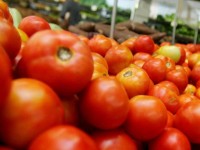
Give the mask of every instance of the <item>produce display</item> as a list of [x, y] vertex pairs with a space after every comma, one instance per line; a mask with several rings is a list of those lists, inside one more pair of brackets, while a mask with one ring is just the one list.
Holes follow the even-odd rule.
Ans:
[[[0, 150], [103, 150], [107, 149], [118, 150], [200, 150], [200, 46], [191, 43], [183, 44], [177, 43], [173, 45], [167, 42], [157, 43], [153, 35], [161, 32], [130, 22], [123, 22], [116, 25], [116, 38], [111, 38], [107, 36], [109, 29], [108, 25], [89, 22], [79, 24], [68, 29], [63, 29], [59, 26], [49, 22], [40, 16], [32, 15], [25, 17], [20, 17], [20, 12], [12, 14], [18, 10], [11, 10], [5, 2], [0, 1], [0, 72]], [[137, 33], [130, 31], [134, 28]]]

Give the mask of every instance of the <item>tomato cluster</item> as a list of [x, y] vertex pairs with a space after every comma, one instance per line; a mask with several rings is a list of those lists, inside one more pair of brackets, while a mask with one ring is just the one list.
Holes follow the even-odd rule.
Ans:
[[200, 50], [198, 45], [192, 44], [177, 44], [173, 45], [164, 43], [160, 44], [155, 44], [151, 37], [147, 35], [142, 35], [136, 38], [130, 38], [120, 44], [114, 40], [99, 34], [97, 34], [90, 38], [74, 34], [66, 30], [59, 29], [53, 29], [46, 20], [37, 16], [27, 16], [21, 20], [18, 27], [15, 27], [6, 2], [0, 1], [0, 28], [1, 32], [0, 45], [0, 66], [1, 70], [0, 79], [0, 149], [17, 150], [61, 150], [65, 149], [72, 150], [104, 150], [108, 149], [117, 150], [161, 150], [165, 149], [169, 150], [187, 150], [200, 149]]

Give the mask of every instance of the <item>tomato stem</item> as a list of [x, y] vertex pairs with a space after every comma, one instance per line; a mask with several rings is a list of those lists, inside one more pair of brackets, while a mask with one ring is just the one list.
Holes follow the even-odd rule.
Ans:
[[132, 76], [132, 71], [128, 71], [124, 73], [123, 76], [125, 77]]
[[63, 61], [69, 60], [72, 56], [72, 52], [70, 51], [71, 50], [65, 47], [59, 47], [58, 51], [57, 52], [57, 56]]

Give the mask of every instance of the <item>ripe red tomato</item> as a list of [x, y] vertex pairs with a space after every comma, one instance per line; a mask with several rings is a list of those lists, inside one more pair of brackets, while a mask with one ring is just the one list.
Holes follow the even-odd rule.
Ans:
[[191, 147], [190, 142], [186, 136], [179, 130], [175, 128], [171, 127], [170, 127], [168, 128], [167, 128], [157, 137], [151, 141], [149, 143], [149, 150], [191, 150]]
[[150, 36], [146, 35], [140, 35], [142, 36], [138, 36], [135, 41], [134, 44], [134, 50], [136, 53], [139, 52], [145, 52], [151, 54], [154, 52], [154, 46], [155, 44], [153, 40]]
[[195, 85], [189, 83], [186, 87], [184, 91], [183, 90], [184, 95], [186, 93], [193, 95], [194, 95], [197, 89], [195, 86]]
[[194, 86], [199, 79], [200, 81], [200, 63], [199, 65], [195, 65], [192, 69], [190, 74], [190, 78], [191, 80], [194, 84]]
[[136, 38], [135, 37], [131, 37], [121, 43], [121, 45], [123, 45], [129, 48], [133, 54], [135, 53], [134, 48], [134, 46]]
[[166, 127], [167, 123], [168, 116], [167, 115], [167, 110], [165, 106], [161, 101], [159, 98], [151, 96], [143, 95], [137, 95], [130, 99], [129, 103], [130, 107], [129, 111], [128, 116], [125, 123], [125, 129], [134, 139], [142, 141], [147, 141], [152, 139], [159, 135], [164, 129]]
[[91, 80], [93, 80], [100, 77], [105, 76], [109, 76], [108, 71], [108, 69], [102, 64], [95, 62], [94, 63], [94, 69]]
[[1, 146], [0, 146], [0, 150], [15, 150], [9, 147]]
[[158, 83], [158, 85], [160, 85], [164, 86], [169, 89], [176, 93], [178, 96], [180, 94], [179, 91], [178, 87], [172, 82], [170, 81], [165, 80]]
[[39, 80], [24, 78], [20, 78], [22, 79], [17, 79], [13, 80], [11, 90], [9, 95], [0, 111], [0, 141], [13, 148], [18, 149], [22, 149], [26, 148], [31, 141], [42, 132], [53, 126], [63, 123], [64, 117], [64, 109], [59, 98], [51, 88], [42, 82], [38, 81]]
[[148, 53], [142, 52], [138, 52], [134, 54], [133, 57], [133, 61], [131, 62], [134, 62], [138, 60], [144, 60], [145, 62], [151, 59], [152, 59], [152, 55]]
[[129, 97], [130, 98], [131, 98], [137, 95], [144, 94], [148, 91], [150, 83], [150, 79], [148, 75], [145, 71], [145, 70], [133, 64], [129, 65], [131, 66], [125, 68], [119, 72], [116, 76], [116, 77], [123, 85], [124, 86]]
[[67, 31], [61, 30], [44, 30], [46, 31], [41, 31], [33, 35], [28, 41], [25, 45], [22, 51], [22, 57], [17, 65], [17, 73], [20, 77], [23, 76], [28, 77], [35, 78], [42, 81], [46, 83], [51, 87], [61, 96], [68, 96], [73, 95], [79, 92], [84, 89], [86, 85], [90, 82], [92, 76], [93, 70], [93, 64], [92, 55], [88, 46], [84, 43], [74, 34]]
[[157, 84], [153, 86], [152, 89], [149, 89], [148, 94], [149, 95], [157, 97], [163, 102], [166, 107], [168, 111], [172, 112], [174, 114], [176, 113], [180, 106], [179, 99], [178, 100], [178, 95], [176, 93], [165, 86], [161, 84]]
[[37, 138], [33, 140], [29, 148], [29, 150], [70, 150], [68, 149], [75, 150], [96, 150], [98, 149], [93, 139], [85, 132], [76, 127], [67, 125], [65, 125], [60, 126], [56, 126], [40, 134]]
[[92, 52], [94, 52], [98, 53], [104, 57], [106, 53], [112, 46], [111, 40], [107, 37], [101, 34], [97, 34], [95, 35], [89, 40], [88, 44]]
[[200, 122], [200, 115], [199, 111], [200, 107], [200, 102], [199, 100], [196, 100], [188, 102], [181, 107], [177, 112], [175, 115], [174, 123], [175, 127], [182, 131], [185, 135], [189, 138], [190, 142], [200, 144], [200, 130], [199, 126]]
[[166, 128], [171, 127], [173, 127], [174, 121], [174, 114], [173, 114], [169, 111], [167, 111], [167, 115], [168, 117], [167, 121]]
[[128, 67], [132, 61], [133, 57], [132, 53], [129, 48], [125, 47], [127, 46], [120, 45], [116, 45], [118, 46], [114, 46], [107, 51], [105, 55], [105, 60], [107, 61], [109, 74], [114, 75], [115, 75], [119, 72], [126, 67]]
[[147, 73], [152, 81], [155, 83], [153, 84], [156, 84], [160, 82], [165, 80], [166, 75], [167, 71], [167, 68], [164, 61], [161, 59], [157, 58], [153, 58], [149, 60], [144, 63], [142, 67]]
[[173, 82], [178, 88], [180, 93], [182, 93], [185, 89], [188, 83], [188, 79], [187, 72], [181, 67], [182, 68], [177, 68], [173, 70], [168, 72], [166, 75], [166, 80]]
[[122, 125], [124, 122], [127, 116], [129, 108], [129, 99], [127, 94], [123, 86], [115, 77], [111, 76], [104, 76], [106, 77], [101, 77], [91, 81], [91, 82], [85, 90], [82, 97], [81, 96], [80, 105], [80, 113], [83, 119], [91, 125], [97, 128], [104, 129], [111, 129], [116, 128]]
[[22, 19], [19, 24], [18, 28], [25, 32], [30, 38], [34, 33], [35, 33], [39, 31], [45, 30], [47, 29], [51, 29], [51, 28], [48, 22], [43, 18], [38, 16], [32, 15], [28, 16], [27, 16]]
[[0, 77], [0, 86], [1, 84], [0, 89], [0, 110], [1, 108], [1, 107], [4, 102], [8, 96], [11, 88], [12, 74], [11, 69], [12, 71], [12, 67], [9, 59], [8, 56], [3, 48], [0, 45], [0, 66], [1, 70]]
[[106, 69], [108, 69], [108, 65], [107, 62], [103, 56], [95, 52], [92, 52], [92, 55], [93, 61], [98, 63], [104, 65]]
[[179, 97], [180, 107], [187, 103], [188, 102], [196, 100], [199, 100], [198, 97], [197, 97], [194, 95], [192, 95], [188, 93], [186, 93], [179, 95]]
[[92, 137], [94, 140], [96, 144], [99, 149], [100, 150], [138, 150], [138, 145], [137, 141], [136, 141], [130, 137], [127, 133], [122, 130], [118, 129], [114, 130], [98, 131], [96, 131], [92, 133]]
[[188, 66], [192, 69], [196, 64], [200, 62], [200, 52], [196, 52], [198, 53], [194, 53], [188, 56], [187, 58], [188, 62]]
[[8, 55], [12, 62], [18, 53], [21, 47], [21, 39], [19, 34], [15, 27], [9, 22], [5, 19], [4, 18], [0, 18], [0, 29], [1, 33], [0, 44], [4, 48]]

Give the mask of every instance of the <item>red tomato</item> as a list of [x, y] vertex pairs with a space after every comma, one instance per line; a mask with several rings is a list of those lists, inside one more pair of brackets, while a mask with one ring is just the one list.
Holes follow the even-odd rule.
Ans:
[[165, 63], [162, 59], [157, 58], [153, 58], [149, 60], [144, 63], [142, 67], [147, 73], [152, 81], [155, 83], [153, 84], [156, 84], [164, 80], [166, 76], [167, 70]]
[[32, 15], [28, 16], [27, 16], [22, 19], [19, 24], [18, 28], [25, 32], [30, 38], [34, 33], [35, 33], [39, 31], [45, 30], [47, 29], [51, 29], [50, 25], [49, 24], [45, 19], [38, 16]]
[[97, 147], [94, 141], [88, 134], [76, 127], [67, 125], [66, 126], [62, 125], [64, 126], [56, 126], [46, 131], [41, 134], [35, 139], [32, 142], [29, 148], [29, 150], [70, 150], [97, 150]]
[[15, 150], [9, 147], [1, 146], [0, 146], [0, 150]]
[[116, 76], [116, 77], [123, 85], [124, 86], [129, 97], [130, 98], [131, 98], [135, 96], [140, 94], [144, 94], [148, 91], [150, 83], [150, 79], [148, 75], [145, 71], [145, 70], [133, 64], [129, 65], [131, 66], [125, 68], [119, 72]]
[[17, 71], [20, 77], [23, 76], [28, 77], [35, 78], [42, 81], [46, 83], [51, 87], [61, 96], [68, 96], [73, 95], [81, 91], [90, 81], [92, 76], [93, 70], [93, 64], [92, 55], [87, 45], [80, 40], [76, 35], [67, 31], [61, 30], [44, 30], [46, 31], [41, 31], [33, 35], [28, 41], [25, 45], [22, 51], [22, 57], [19, 62], [17, 66]]
[[15, 27], [9, 22], [5, 19], [4, 18], [0, 18], [0, 30], [1, 34], [0, 43], [7, 53], [9, 57], [11, 60], [12, 62], [18, 53], [21, 47], [21, 39], [19, 34]]
[[108, 70], [104, 65], [97, 62], [94, 62], [94, 69], [91, 80], [93, 80], [100, 77], [105, 76], [110, 76], [108, 74]]
[[164, 86], [169, 89], [176, 93], [178, 96], [180, 94], [179, 91], [178, 87], [172, 82], [170, 81], [164, 80], [166, 81], [162, 81], [157, 84], [160, 85]]
[[167, 114], [167, 110], [165, 106], [161, 101], [160, 99], [152, 96], [142, 95], [137, 95], [130, 99], [129, 103], [130, 107], [128, 116], [125, 123], [125, 128], [126, 130], [134, 139], [142, 141], [147, 141], [152, 139], [159, 135], [164, 129], [166, 126], [168, 117]]
[[145, 62], [151, 59], [152, 59], [152, 55], [148, 53], [142, 52], [138, 52], [134, 54], [133, 57], [133, 62], [137, 61], [138, 60], [144, 60]]
[[64, 115], [64, 109], [59, 98], [51, 88], [42, 82], [34, 79], [21, 78], [19, 79], [13, 80], [11, 90], [8, 98], [0, 111], [0, 141], [4, 143], [13, 148], [20, 149], [26, 148], [31, 141], [42, 132], [48, 129], [53, 126], [63, 123]]
[[174, 123], [175, 127], [182, 131], [185, 135], [189, 138], [190, 142], [200, 144], [200, 130], [199, 126], [200, 122], [200, 115], [199, 111], [200, 107], [200, 102], [199, 100], [197, 101], [191, 101], [185, 104], [179, 109], [175, 115], [175, 118]]
[[125, 47], [127, 46], [120, 45], [116, 45], [118, 46], [114, 46], [107, 51], [105, 55], [105, 59], [107, 62], [109, 70], [109, 74], [114, 75], [115, 75], [123, 69], [128, 66], [129, 66], [132, 61], [133, 57], [132, 53], [129, 48]]
[[136, 38], [135, 37], [131, 37], [121, 43], [121, 45], [123, 45], [129, 48], [133, 54], [135, 53], [134, 48], [134, 46]]
[[192, 53], [196, 53], [198, 49], [197, 50], [196, 44], [191, 43], [187, 43], [189, 44], [186, 44], [186, 48]]
[[107, 37], [101, 34], [97, 34], [95, 35], [90, 39], [88, 44], [92, 52], [94, 52], [98, 53], [103, 56], [105, 56], [106, 53], [112, 46], [111, 40]]
[[169, 71], [166, 75], [166, 80], [173, 82], [178, 88], [180, 93], [182, 93], [185, 89], [188, 84], [188, 77], [186, 71], [182, 68], [183, 69], [178, 68], [180, 69], [175, 69], [171, 71]]
[[108, 65], [106, 59], [101, 55], [95, 52], [92, 52], [92, 55], [93, 61], [98, 63], [104, 65], [106, 69], [108, 69]]
[[149, 150], [191, 150], [191, 146], [189, 141], [187, 137], [179, 130], [175, 128], [170, 127], [168, 128], [167, 128], [157, 137], [150, 142], [149, 143]]
[[184, 91], [183, 92], [183, 93], [187, 93], [193, 95], [194, 95], [197, 89], [196, 88], [194, 85], [189, 83], [186, 87]]
[[86, 44], [90, 43], [89, 42], [89, 38], [83, 35], [78, 35], [78, 36], [80, 39], [82, 41]]
[[12, 67], [9, 59], [8, 56], [3, 48], [0, 45], [0, 66], [1, 70], [0, 77], [0, 86], [1, 84], [0, 89], [0, 110], [1, 108], [1, 107], [4, 102], [8, 96], [10, 91], [11, 86], [12, 74], [11, 69], [12, 71]]
[[88, 86], [84, 92], [82, 97], [80, 101], [80, 113], [85, 121], [89, 123], [91, 125], [98, 128], [103, 129], [111, 129], [116, 128], [122, 125], [124, 122], [127, 116], [129, 108], [129, 99], [127, 94], [123, 86], [115, 77], [111, 76], [104, 76], [106, 77], [101, 77], [91, 81], [91, 82]]
[[13, 19], [11, 14], [10, 13], [8, 4], [2, 0], [0, 2], [0, 9], [1, 13], [0, 11], [1, 15], [0, 16], [5, 18], [7, 20], [12, 24], [13, 24]]
[[121, 130], [117, 129], [115, 130], [101, 131], [97, 131], [93, 133], [92, 132], [92, 137], [95, 141], [96, 144], [99, 149], [100, 150], [138, 150], [138, 143], [129, 136], [128, 134]]
[[175, 65], [176, 65], [174, 60], [169, 57], [162, 55], [155, 55], [152, 57], [162, 59], [165, 63], [166, 68], [166, 72], [168, 72], [175, 69]]
[[155, 44], [153, 40], [150, 36], [146, 35], [142, 35], [138, 37], [137, 37], [134, 43], [134, 50], [136, 53], [139, 52], [145, 52], [151, 54], [154, 52], [154, 44]]
[[200, 99], [200, 88], [199, 86], [196, 90], [195, 95], [196, 97]]
[[187, 58], [188, 62], [188, 66], [192, 69], [199, 61], [200, 63], [200, 52], [196, 52], [198, 53], [194, 53], [188, 56]]
[[195, 65], [192, 69], [190, 74], [190, 78], [195, 85], [197, 81], [200, 80], [200, 63], [199, 65]]
[[187, 103], [191, 101], [198, 100], [199, 100], [198, 97], [195, 96], [188, 93], [183, 94], [179, 95], [179, 97], [180, 107]]
[[176, 93], [165, 86], [164, 86], [161, 84], [157, 84], [153, 86], [153, 88], [148, 91], [148, 95], [154, 96], [159, 98], [164, 104], [166, 106], [167, 110], [173, 113], [174, 114], [176, 113], [180, 106], [179, 99], [178, 100], [178, 95]]

